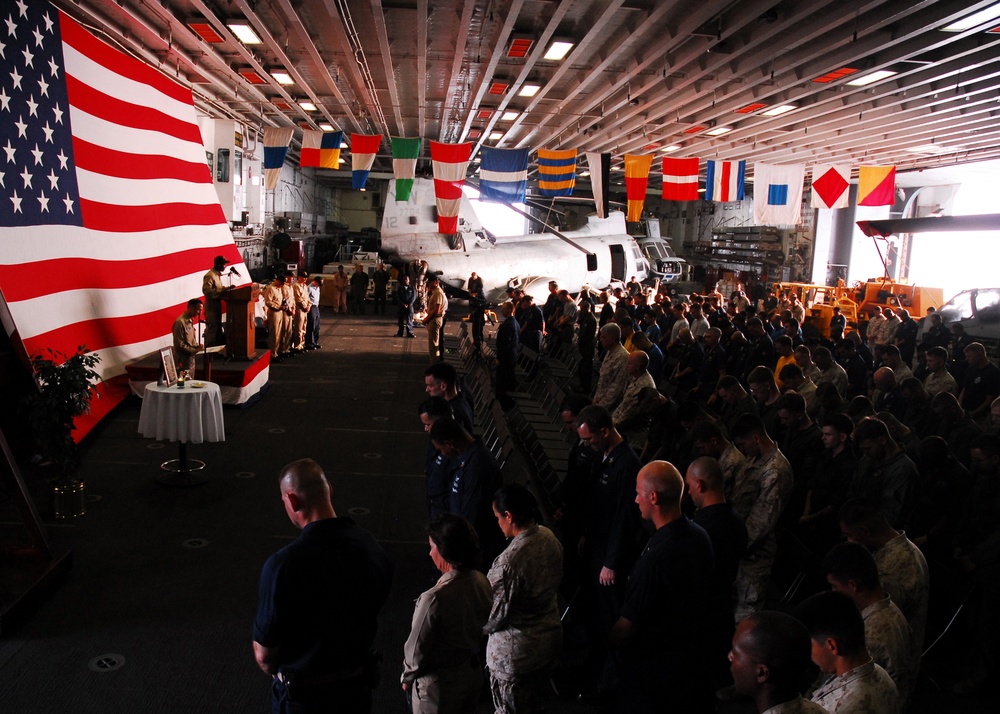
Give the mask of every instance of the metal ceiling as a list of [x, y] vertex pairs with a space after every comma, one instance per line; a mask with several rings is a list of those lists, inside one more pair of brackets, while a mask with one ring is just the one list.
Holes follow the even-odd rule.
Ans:
[[[198, 108], [213, 116], [235, 118], [252, 127], [329, 124], [346, 132], [379, 133], [503, 147], [560, 148], [611, 152], [617, 161], [626, 153], [772, 162], [896, 164], [901, 172], [1000, 157], [1000, 32], [1000, 11], [962, 31], [943, 31], [951, 24], [997, 5], [996, 0], [787, 0], [466, 0], [62, 0], [59, 6], [95, 30], [193, 88]], [[244, 46], [226, 25], [236, 20], [249, 23], [263, 43]], [[554, 39], [575, 43], [564, 61], [545, 60], [542, 56]], [[223, 41], [206, 43], [190, 25], [206, 21]], [[863, 87], [847, 84], [878, 69], [895, 73]], [[531, 41], [525, 57], [507, 56], [514, 39]], [[268, 72], [288, 70], [295, 84], [280, 86]], [[375, 169], [390, 170], [387, 141]], [[795, 107], [779, 117], [762, 114], [779, 104]], [[239, 71], [254, 70], [266, 83], [250, 84]], [[855, 70], [833, 81], [816, 81], [845, 68]], [[532, 98], [519, 95], [528, 83], [540, 87]], [[492, 83], [507, 83], [505, 93], [489, 93]], [[302, 110], [299, 101], [313, 101], [318, 111]], [[725, 128], [730, 132], [714, 137], [708, 132]]]

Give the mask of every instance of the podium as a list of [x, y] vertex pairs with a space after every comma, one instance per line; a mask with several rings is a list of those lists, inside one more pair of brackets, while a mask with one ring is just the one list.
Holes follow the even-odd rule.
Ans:
[[226, 352], [229, 359], [252, 360], [255, 356], [255, 305], [259, 297], [259, 289], [256, 283], [241, 287], [234, 288], [224, 296], [227, 302], [226, 335]]

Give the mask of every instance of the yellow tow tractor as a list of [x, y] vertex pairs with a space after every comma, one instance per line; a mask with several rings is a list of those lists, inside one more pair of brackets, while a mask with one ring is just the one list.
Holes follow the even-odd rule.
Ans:
[[836, 286], [788, 282], [774, 283], [773, 287], [776, 295], [796, 294], [804, 306], [806, 313], [804, 326], [809, 325], [825, 338], [830, 338], [830, 320], [833, 315], [833, 307], [839, 307], [847, 323], [847, 331], [857, 328], [859, 306], [851, 296], [851, 292], [846, 286], [843, 280], [839, 279]]

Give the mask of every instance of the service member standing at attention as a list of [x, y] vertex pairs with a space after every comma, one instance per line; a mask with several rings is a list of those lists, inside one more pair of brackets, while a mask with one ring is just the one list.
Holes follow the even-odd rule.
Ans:
[[294, 308], [291, 350], [300, 353], [306, 349], [306, 335], [308, 319], [312, 305], [310, 297], [307, 277], [304, 273], [297, 276], [296, 281], [293, 286]]
[[222, 273], [229, 262], [223, 255], [215, 256], [213, 267], [203, 277], [202, 291], [206, 299], [204, 309], [204, 319], [206, 326], [204, 341], [209, 347], [225, 343], [221, 302], [230, 289], [224, 286], [222, 280]]
[[332, 278], [333, 308], [333, 312], [338, 313], [347, 313], [347, 292], [349, 284], [349, 277], [346, 273], [343, 265], [338, 265], [338, 271]]
[[272, 713], [305, 714], [336, 711], [363, 714], [371, 711], [371, 689], [377, 679], [377, 659], [371, 649], [376, 634], [378, 614], [387, 598], [392, 578], [392, 564], [375, 538], [349, 518], [338, 517], [331, 503], [331, 488], [319, 464], [309, 458], [289, 463], [281, 472], [280, 483], [281, 498], [290, 521], [302, 531], [298, 538], [266, 560], [260, 580], [258, 609], [254, 626], [253, 649], [258, 666], [272, 678]]
[[309, 301], [311, 305], [307, 322], [306, 337], [306, 350], [313, 350], [320, 349], [320, 302], [323, 279], [320, 275], [313, 275], [308, 286], [308, 291]]
[[390, 280], [390, 274], [386, 269], [384, 263], [379, 263], [373, 276], [374, 290], [374, 314], [380, 314], [384, 315], [386, 311], [386, 305], [387, 287]]
[[416, 294], [415, 290], [411, 284], [409, 275], [405, 275], [400, 278], [398, 283], [396, 295], [398, 329], [395, 337], [403, 337], [405, 328], [406, 338], [414, 338], [413, 329], [413, 324], [414, 302]]
[[272, 361], [283, 361], [280, 353], [282, 336], [284, 331], [287, 316], [284, 292], [284, 277], [282, 273], [278, 273], [272, 282], [261, 291], [267, 312], [268, 346], [269, 347]]
[[428, 280], [428, 285], [426, 301], [426, 315], [423, 322], [428, 331], [428, 343], [431, 363], [444, 359], [443, 333], [446, 313], [448, 308], [448, 301], [441, 287], [437, 276], [431, 276]]
[[354, 311], [358, 314], [365, 315], [365, 299], [369, 281], [369, 277], [362, 265], [358, 264], [350, 278], [351, 297], [354, 302]]
[[187, 308], [174, 322], [172, 329], [174, 356], [177, 372], [187, 371], [190, 376], [194, 375], [196, 353], [205, 348], [198, 340], [195, 320], [202, 314], [202, 302], [198, 299], [192, 299], [187, 302]]
[[433, 520], [428, 527], [431, 560], [442, 575], [434, 586], [420, 595], [416, 603], [409, 636], [404, 646], [404, 658], [401, 682], [403, 691], [408, 693], [413, 714], [464, 714], [475, 710], [482, 684], [481, 640], [483, 627], [487, 621], [492, 604], [492, 590], [486, 576], [475, 568], [480, 552], [478, 537], [471, 524], [465, 519], [446, 512]]
[[704, 635], [704, 620], [692, 614], [701, 613], [709, 597], [714, 559], [711, 541], [705, 530], [688, 519], [680, 510], [684, 481], [676, 468], [666, 461], [653, 461], [642, 468], [636, 479], [635, 500], [643, 519], [651, 522], [656, 530], [628, 577], [621, 613], [611, 632], [612, 644], [620, 650], [621, 680], [618, 690], [618, 711], [640, 713], [671, 711], [691, 713], [713, 711], [711, 688], [703, 678], [708, 662], [708, 643]]
[[283, 287], [283, 301], [285, 316], [285, 320], [280, 342], [280, 353], [282, 357], [289, 357], [293, 354], [291, 350], [292, 340], [293, 322], [296, 311], [294, 288], [294, 282], [295, 278], [293, 274], [289, 273], [285, 275], [285, 281]]

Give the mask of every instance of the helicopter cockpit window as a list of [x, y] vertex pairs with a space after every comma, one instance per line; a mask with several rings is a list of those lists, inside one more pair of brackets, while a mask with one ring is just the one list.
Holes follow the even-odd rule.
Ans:
[[1000, 290], [994, 289], [980, 290], [975, 294], [975, 310], [977, 318], [984, 322], [1000, 322]]
[[960, 293], [943, 305], [938, 311], [942, 319], [945, 324], [957, 321], [970, 319], [973, 313], [972, 306], [972, 292], [969, 291]]

